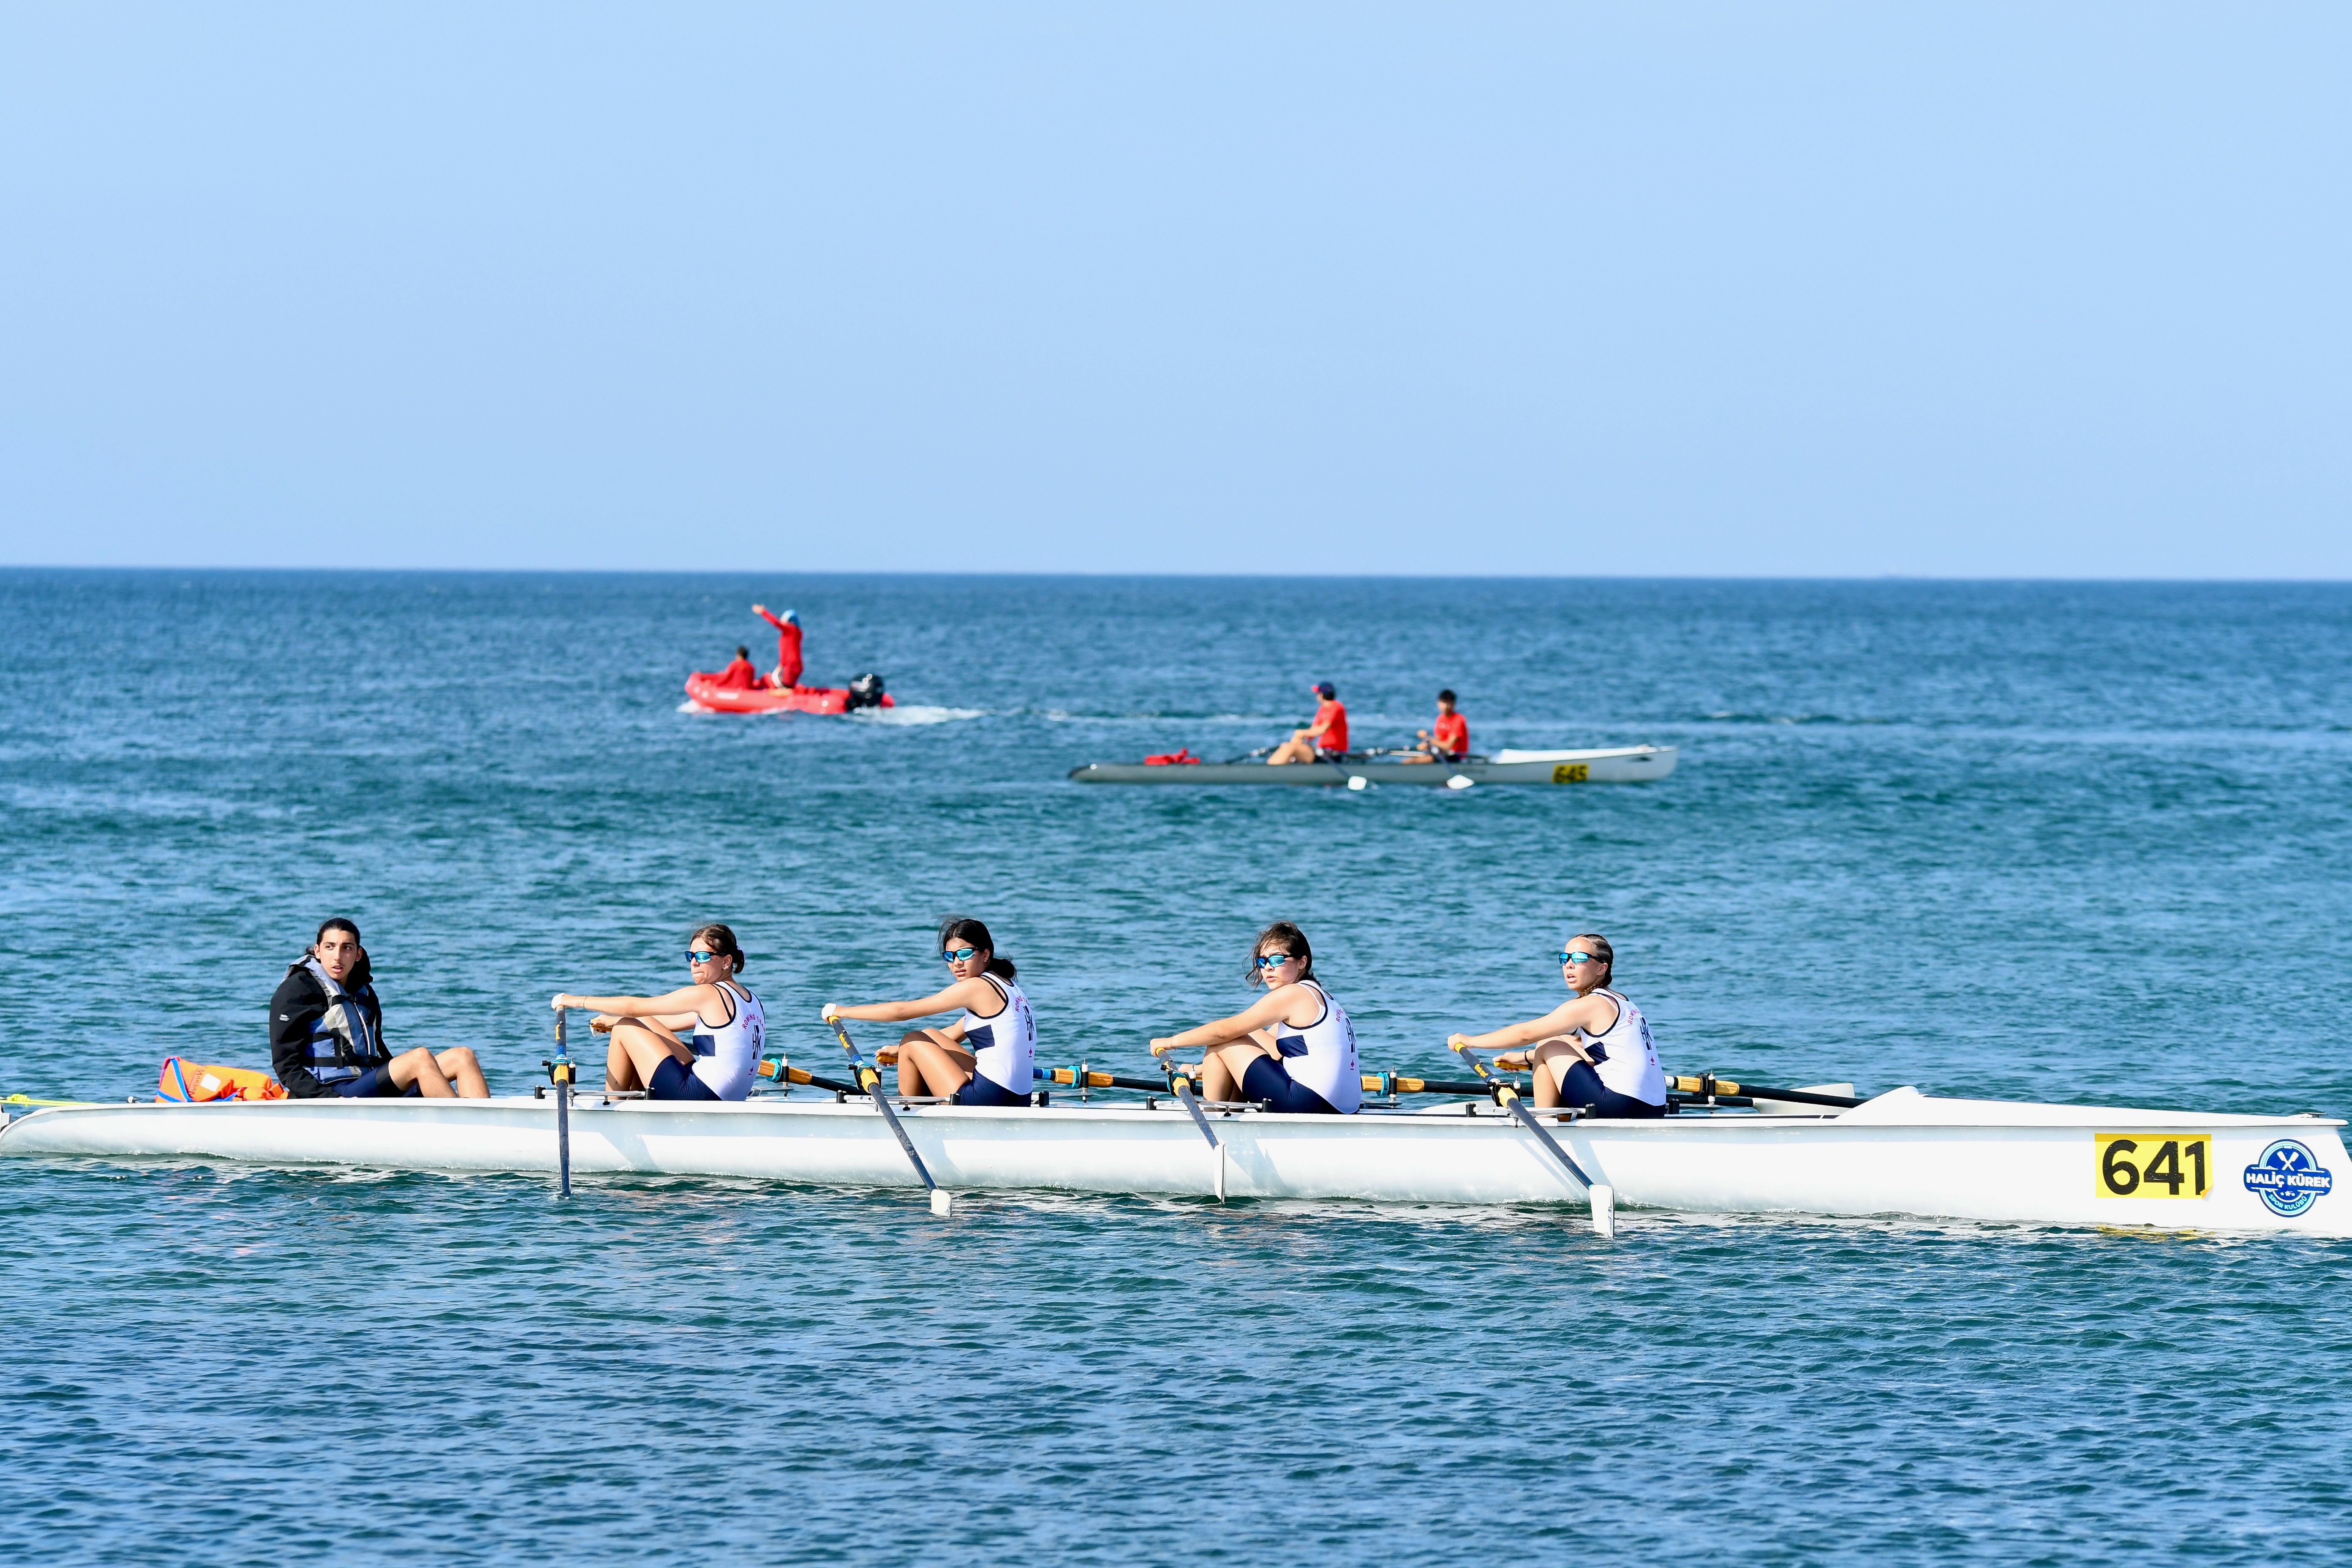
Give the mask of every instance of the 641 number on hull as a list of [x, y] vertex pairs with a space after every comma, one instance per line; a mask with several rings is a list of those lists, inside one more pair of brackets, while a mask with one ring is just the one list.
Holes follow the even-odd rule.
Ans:
[[2212, 1166], [2210, 1133], [2168, 1135], [2095, 1133], [2095, 1193], [2101, 1197], [2202, 1199], [2209, 1194]]

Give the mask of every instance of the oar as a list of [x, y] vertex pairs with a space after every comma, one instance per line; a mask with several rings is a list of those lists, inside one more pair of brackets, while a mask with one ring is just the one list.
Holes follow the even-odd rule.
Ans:
[[1669, 1089], [1709, 1098], [1727, 1097], [1763, 1099], [1842, 1109], [1852, 1109], [1866, 1103], [1864, 1099], [1804, 1090], [1779, 1089], [1734, 1082], [1708, 1075], [1671, 1077], [1666, 1080]]
[[[1099, 1071], [1085, 1070], [1083, 1081], [1087, 1088], [1120, 1088], [1150, 1093], [1164, 1093], [1169, 1087], [1162, 1081], [1127, 1078]], [[1037, 1081], [1076, 1086], [1080, 1082], [1080, 1068], [1061, 1068], [1049, 1069], [1034, 1068]]]
[[1490, 1081], [1427, 1079], [1395, 1074], [1367, 1074], [1361, 1076], [1361, 1087], [1365, 1092], [1377, 1094], [1416, 1093], [1486, 1096], [1493, 1086]]
[[878, 1070], [866, 1062], [837, 1016], [824, 1015], [824, 1022], [831, 1026], [852, 1062], [854, 1075], [861, 1089], [867, 1094], [887, 1122], [929, 1194], [929, 1205], [933, 1214], [944, 1215], [950, 1212], [952, 1196], [935, 1182], [888, 1102]]
[[[1167, 1075], [1167, 1088], [1175, 1094], [1215, 1154], [1216, 1162], [1213, 1182], [1214, 1194], [1220, 1203], [1225, 1200], [1225, 1177], [1226, 1152], [1208, 1122], [1193, 1092], [1189, 1079], [1173, 1065], [1165, 1063], [1163, 1058], [1163, 1068]], [[1150, 1048], [1156, 1058], [1161, 1057], [1161, 1047], [1156, 1046]]]
[[790, 1064], [782, 1058], [762, 1058], [755, 1069], [758, 1076], [795, 1085], [805, 1085], [837, 1094], [862, 1095], [866, 1091], [858, 1085], [817, 1076]]
[[556, 1092], [559, 1168], [559, 1197], [568, 1197], [571, 1192], [569, 1180], [571, 1157], [568, 1114], [572, 1085], [576, 1076], [576, 1067], [568, 1055], [566, 1023], [568, 1009], [557, 1008], [555, 1018], [555, 1058], [544, 1062]]
[[1614, 1194], [1612, 1186], [1595, 1182], [1567, 1152], [1528, 1110], [1516, 1088], [1494, 1079], [1489, 1068], [1479, 1060], [1467, 1044], [1452, 1046], [1481, 1080], [1490, 1084], [1496, 1100], [1533, 1133], [1588, 1194], [1595, 1231], [1605, 1239], [1614, 1236]]

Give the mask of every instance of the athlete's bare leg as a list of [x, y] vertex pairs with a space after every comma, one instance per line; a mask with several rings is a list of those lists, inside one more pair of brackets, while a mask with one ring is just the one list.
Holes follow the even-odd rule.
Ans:
[[485, 1078], [474, 1051], [469, 1047], [459, 1047], [439, 1053], [436, 1058], [436, 1064], [443, 1075], [453, 1083], [458, 1097], [487, 1099], [489, 1095]]
[[902, 1095], [950, 1098], [971, 1082], [976, 1072], [976, 1056], [940, 1029], [909, 1030], [898, 1047], [899, 1091]]
[[663, 1059], [675, 1059], [690, 1069], [694, 1059], [692, 1050], [665, 1028], [636, 1018], [617, 1019], [612, 1026], [612, 1042], [608, 1050], [606, 1088], [614, 1090], [643, 1090], [650, 1088], [650, 1079]]
[[390, 1063], [387, 1075], [393, 1083], [404, 1090], [414, 1084], [425, 1098], [455, 1098], [456, 1091], [429, 1049], [415, 1047], [394, 1058]]
[[1251, 1063], [1261, 1057], [1279, 1058], [1268, 1031], [1257, 1030], [1242, 1040], [1212, 1049], [1204, 1058], [1202, 1079], [1202, 1099], [1212, 1101], [1238, 1102], [1245, 1098], [1243, 1084]]
[[1580, 1040], [1564, 1037], [1539, 1041], [1528, 1051], [1534, 1075], [1533, 1087], [1538, 1108], [1555, 1108], [1564, 1104], [1564, 1079], [1576, 1064], [1591, 1059]]
[[1316, 756], [1312, 737], [1304, 730], [1294, 732], [1291, 738], [1275, 750], [1267, 758], [1267, 765], [1282, 765], [1315, 762]]

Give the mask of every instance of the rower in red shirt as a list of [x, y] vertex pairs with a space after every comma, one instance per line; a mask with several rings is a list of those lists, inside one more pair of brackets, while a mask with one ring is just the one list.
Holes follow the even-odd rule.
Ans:
[[1461, 761], [1469, 752], [1469, 735], [1466, 719], [1457, 711], [1455, 693], [1448, 688], [1437, 694], [1438, 714], [1432, 730], [1417, 731], [1420, 744], [1414, 749], [1423, 754], [1404, 759], [1411, 762]]
[[739, 646], [734, 658], [720, 675], [717, 683], [720, 689], [751, 689], [759, 685], [759, 677], [749, 657], [747, 646]]
[[1345, 707], [1337, 700], [1335, 687], [1328, 681], [1316, 683], [1312, 689], [1320, 701], [1309, 726], [1297, 731], [1266, 759], [1269, 765], [1338, 760], [1348, 751], [1349, 731]]
[[765, 679], [765, 683], [773, 689], [785, 689], [797, 685], [803, 669], [802, 652], [802, 628], [795, 612], [788, 609], [781, 618], [768, 611], [762, 604], [752, 606], [756, 613], [776, 628], [779, 637], [777, 664]]

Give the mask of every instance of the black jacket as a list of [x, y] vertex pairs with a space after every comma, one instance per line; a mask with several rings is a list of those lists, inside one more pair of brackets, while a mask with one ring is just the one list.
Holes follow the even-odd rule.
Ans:
[[[331, 1054], [338, 1062], [365, 1068], [391, 1059], [388, 1047], [378, 1055], [354, 1056], [342, 1040], [320, 1029], [331, 1003], [326, 990], [299, 959], [289, 970], [271, 999], [268, 1029], [274, 1075], [293, 1098], [330, 1097], [337, 1091], [319, 1080], [310, 1068], [318, 1054]], [[342, 986], [366, 1016], [380, 1047], [382, 1040], [382, 1008], [372, 984], [370, 963], [363, 953]]]

